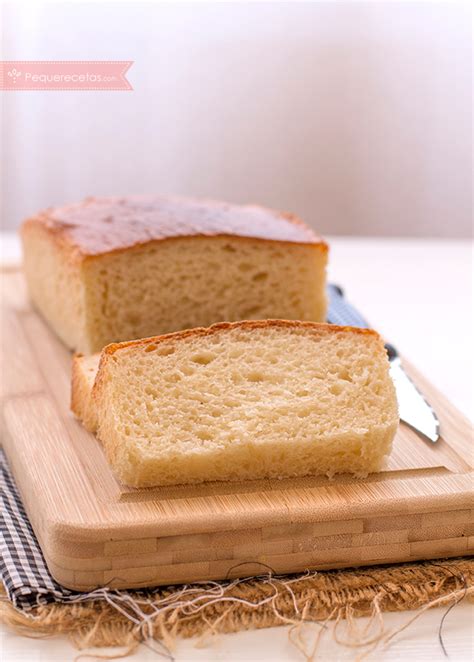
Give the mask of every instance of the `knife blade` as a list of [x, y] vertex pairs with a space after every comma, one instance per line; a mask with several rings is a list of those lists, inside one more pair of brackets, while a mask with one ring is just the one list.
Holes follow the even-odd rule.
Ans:
[[[433, 409], [404, 370], [397, 350], [392, 344], [385, 343], [390, 365], [390, 373], [395, 386], [398, 402], [400, 419], [423, 437], [433, 443], [437, 442], [439, 438], [439, 421]], [[327, 319], [329, 323], [346, 326], [353, 326], [363, 328], [370, 328], [366, 320], [360, 315], [358, 311], [345, 300], [343, 290], [338, 285], [328, 284], [329, 307]]]

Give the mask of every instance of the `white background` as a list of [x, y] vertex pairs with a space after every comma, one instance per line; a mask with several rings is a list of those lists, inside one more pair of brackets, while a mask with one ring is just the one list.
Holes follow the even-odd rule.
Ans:
[[128, 75], [134, 92], [3, 92], [3, 191], [1, 211], [4, 229], [14, 229], [23, 218], [47, 206], [78, 200], [87, 195], [168, 192], [216, 197], [238, 202], [252, 201], [297, 212], [323, 234], [469, 236], [471, 231], [470, 185], [471, 173], [471, 21], [469, 3], [423, 2], [97, 3], [37, 3], [3, 5], [3, 59], [118, 59], [135, 61]]

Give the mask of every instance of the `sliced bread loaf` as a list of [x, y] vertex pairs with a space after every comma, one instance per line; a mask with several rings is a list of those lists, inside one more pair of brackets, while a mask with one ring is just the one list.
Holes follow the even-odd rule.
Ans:
[[73, 370], [72, 409], [90, 430], [97, 432], [113, 470], [124, 484], [139, 487], [200, 482], [284, 477], [349, 472], [359, 477], [381, 469], [398, 425], [397, 405], [385, 349], [379, 336], [374, 331], [305, 322], [267, 320], [219, 324], [137, 341], [106, 346], [100, 357], [76, 357]]

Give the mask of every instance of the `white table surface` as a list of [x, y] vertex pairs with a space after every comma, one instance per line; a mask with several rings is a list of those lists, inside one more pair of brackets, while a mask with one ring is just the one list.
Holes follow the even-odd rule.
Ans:
[[[329, 276], [331, 281], [343, 285], [347, 296], [366, 316], [375, 328], [381, 332], [470, 418], [474, 419], [473, 347], [474, 339], [473, 284], [473, 243], [468, 241], [356, 238], [329, 238], [331, 248]], [[287, 627], [218, 636], [197, 649], [193, 640], [179, 642], [174, 653], [177, 662], [194, 661], [297, 661], [305, 659], [288, 641]], [[366, 659], [386, 662], [402, 658], [419, 661], [447, 660], [438, 642], [438, 628], [445, 609], [432, 609], [424, 614], [406, 630], [395, 637], [388, 649], [376, 651]], [[20, 637], [3, 628], [1, 632], [0, 647], [2, 661], [54, 662], [73, 659], [77, 651], [62, 637], [45, 640], [33, 640]], [[472, 661], [474, 654], [474, 606], [464, 601], [448, 612], [443, 629], [443, 639], [450, 661]], [[316, 660], [354, 660], [360, 651], [336, 645], [328, 634], [322, 639]], [[18, 262], [20, 254], [17, 238], [12, 235], [2, 234], [1, 259], [3, 264]], [[410, 618], [410, 612], [383, 615], [387, 631], [396, 629]], [[157, 660], [157, 654], [142, 647], [132, 660]], [[309, 645], [314, 638], [316, 626], [308, 626], [305, 634]]]

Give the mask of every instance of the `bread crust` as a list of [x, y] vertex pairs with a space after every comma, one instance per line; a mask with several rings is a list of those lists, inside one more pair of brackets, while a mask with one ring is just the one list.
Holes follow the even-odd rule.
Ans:
[[106, 198], [87, 198], [83, 202], [61, 208], [50, 208], [23, 222], [21, 232], [26, 233], [39, 229], [45, 232], [70, 254], [71, 259], [84, 260], [126, 251], [175, 239], [215, 237], [230, 237], [245, 241], [258, 240], [310, 246], [319, 251], [328, 252], [328, 246], [313, 230], [294, 214], [275, 211], [256, 205], [238, 206], [212, 200], [198, 200], [190, 198], [148, 196], [144, 197]]
[[70, 407], [72, 411], [88, 430], [95, 432], [97, 423], [95, 410], [91, 403], [94, 383], [98, 373], [99, 359], [99, 355], [97, 354], [86, 356], [79, 354], [75, 354], [73, 358], [72, 367], [71, 392]]
[[72, 361], [71, 380], [71, 385], [70, 408], [78, 419], [83, 420], [85, 413], [85, 398], [83, 393], [82, 384], [81, 368], [80, 367], [83, 354], [77, 353], [79, 354], [74, 354]]
[[313, 330], [315, 335], [321, 335], [325, 333], [348, 332], [369, 336], [382, 340], [379, 334], [374, 329], [346, 326], [340, 326], [332, 324], [307, 321], [276, 319], [267, 319], [263, 320], [247, 320], [231, 322], [220, 322], [207, 327], [199, 327], [146, 338], [110, 344], [104, 347], [102, 351], [102, 356], [111, 355], [123, 348], [134, 346], [143, 346], [151, 344], [157, 344], [171, 340], [179, 341], [191, 337], [203, 337], [212, 335], [221, 331], [232, 330], [237, 328], [250, 329], [259, 329], [272, 327], [287, 328], [301, 328]]

